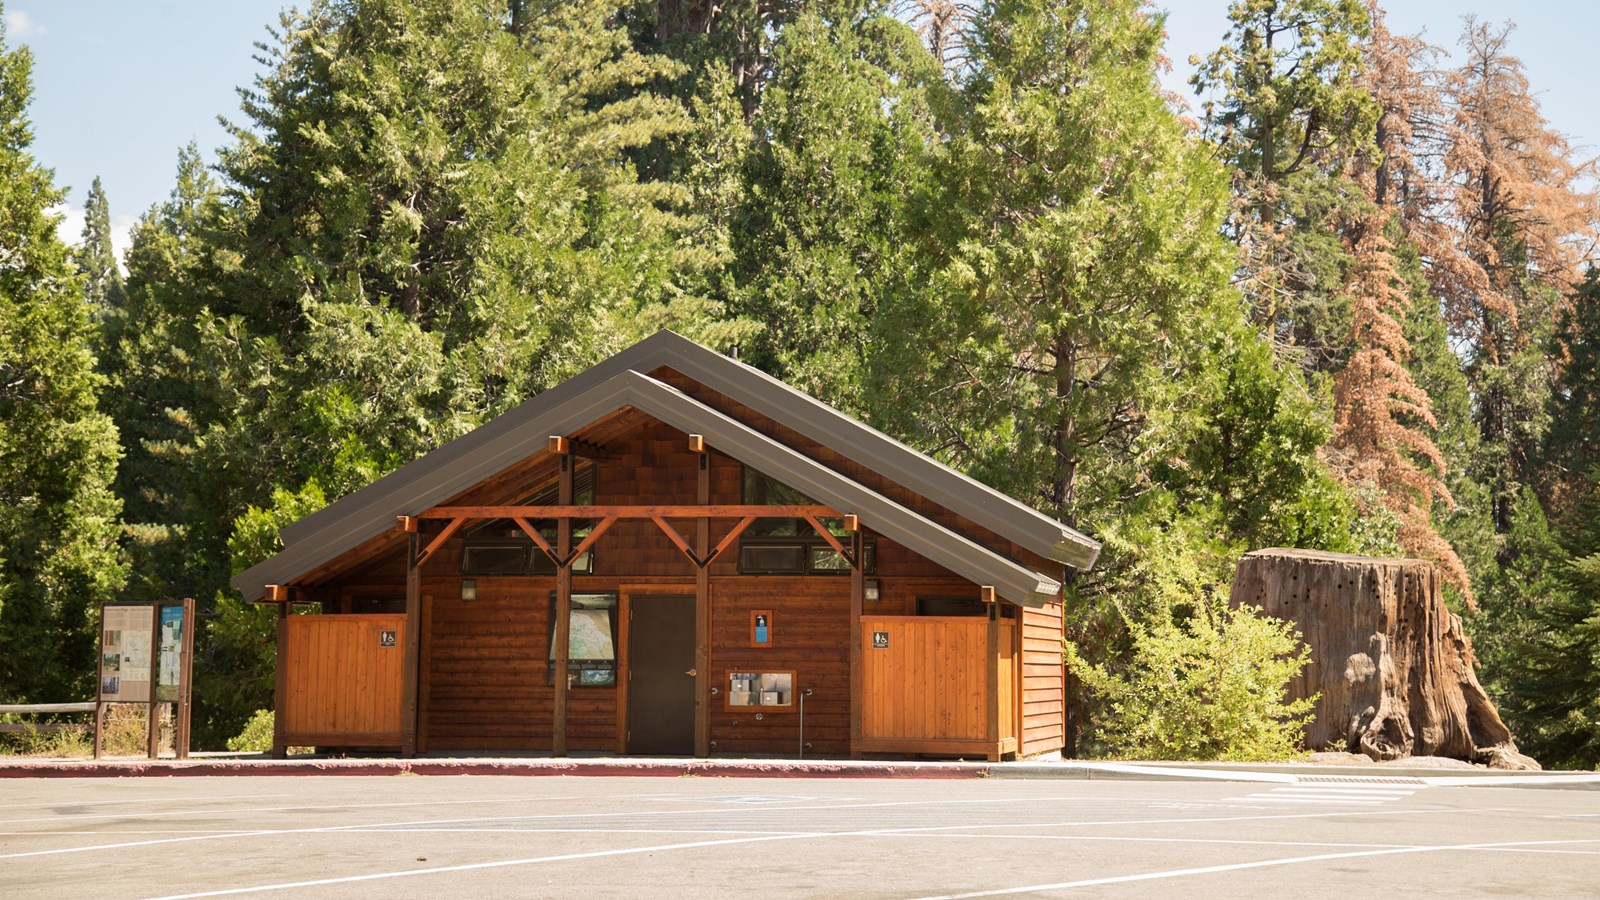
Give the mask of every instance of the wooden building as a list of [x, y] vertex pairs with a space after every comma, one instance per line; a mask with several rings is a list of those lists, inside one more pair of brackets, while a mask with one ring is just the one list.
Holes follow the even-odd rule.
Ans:
[[1064, 567], [1091, 567], [1099, 544], [751, 368], [664, 331], [282, 531], [285, 550], [233, 579], [247, 599], [278, 604], [277, 751], [293, 745], [427, 751], [601, 752], [662, 755], [786, 755], [943, 754], [996, 759], [1058, 750], [1063, 742], [1061, 581]]

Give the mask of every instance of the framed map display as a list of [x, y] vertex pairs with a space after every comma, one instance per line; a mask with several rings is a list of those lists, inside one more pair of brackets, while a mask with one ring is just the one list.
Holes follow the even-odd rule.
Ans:
[[[609, 687], [616, 685], [617, 631], [616, 625], [617, 595], [613, 593], [574, 593], [571, 597], [568, 648], [568, 685], [575, 687]], [[551, 617], [549, 663], [550, 677], [553, 682], [556, 652], [555, 599], [553, 592], [550, 599]]]

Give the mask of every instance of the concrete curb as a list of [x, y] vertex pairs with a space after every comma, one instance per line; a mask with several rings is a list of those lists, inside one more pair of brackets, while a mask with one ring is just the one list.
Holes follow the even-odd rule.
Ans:
[[1429, 769], [1375, 771], [1363, 766], [1226, 765], [1096, 762], [1083, 761], [957, 762], [742, 759], [524, 758], [370, 759], [293, 758], [283, 759], [223, 757], [185, 760], [74, 760], [0, 759], [0, 779], [231, 776], [488, 776], [951, 779], [1175, 781], [1295, 784], [1353, 783], [1600, 790], [1600, 773], [1522, 773]]
[[990, 763], [939, 763], [839, 761], [795, 762], [779, 760], [467, 759], [231, 759], [227, 760], [113, 760], [91, 761], [51, 760], [0, 761], [0, 778], [54, 778], [226, 776], [288, 776], [333, 775], [347, 776], [448, 775], [634, 777], [770, 777], [971, 779], [989, 776]]

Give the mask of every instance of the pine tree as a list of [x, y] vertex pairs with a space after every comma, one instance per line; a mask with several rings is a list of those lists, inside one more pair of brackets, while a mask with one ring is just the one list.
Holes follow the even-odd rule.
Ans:
[[1098, 472], [1097, 453], [1126, 443], [1139, 431], [1140, 401], [1162, 363], [1155, 357], [1193, 315], [1193, 306], [1218, 296], [1226, 283], [1229, 250], [1217, 235], [1224, 197], [1219, 173], [1165, 105], [1155, 85], [1154, 64], [1162, 33], [1160, 23], [1143, 18], [1135, 1], [1104, 4], [1017, 0], [995, 4], [974, 28], [975, 75], [964, 99], [969, 112], [940, 167], [939, 192], [930, 199], [928, 244], [938, 270], [928, 286], [880, 323], [887, 333], [904, 332], [908, 339], [878, 345], [885, 406], [899, 411], [893, 427], [947, 454], [976, 475], [1029, 498], [1072, 524], [1084, 515], [1082, 475]]
[[1543, 448], [1544, 468], [1556, 510], [1564, 510], [1593, 485], [1593, 473], [1600, 472], [1600, 396], [1600, 270], [1592, 269], [1561, 314], [1549, 352], [1556, 372], [1550, 403], [1550, 428]]
[[202, 475], [192, 464], [193, 449], [202, 428], [222, 415], [211, 376], [200, 367], [200, 324], [220, 302], [213, 241], [222, 202], [221, 191], [193, 143], [178, 154], [175, 184], [168, 199], [147, 211], [134, 226], [127, 256], [128, 273], [121, 304], [108, 310], [100, 322], [101, 367], [109, 382], [100, 403], [119, 428], [124, 453], [114, 486], [123, 505], [124, 541], [132, 562], [126, 596], [132, 599], [162, 599], [177, 596], [207, 597], [228, 573], [224, 530], [229, 522], [222, 510], [207, 510]]
[[55, 231], [57, 220], [46, 211], [63, 197], [29, 152], [33, 134], [26, 115], [31, 96], [31, 54], [26, 47], [7, 51], [0, 23], [0, 648], [0, 696], [9, 701], [62, 702], [89, 698], [94, 680], [98, 603], [112, 598], [125, 574], [114, 543], [118, 505], [109, 488], [117, 460], [116, 429], [94, 407], [100, 381], [95, 372], [84, 287]]
[[73, 259], [84, 279], [85, 296], [92, 309], [101, 314], [122, 304], [123, 279], [121, 270], [117, 263], [112, 242], [108, 201], [102, 187], [101, 180], [97, 175], [93, 182], [85, 204], [85, 220], [81, 243], [73, 253]]
[[1576, 162], [1570, 144], [1544, 120], [1519, 61], [1508, 52], [1509, 29], [1495, 29], [1469, 20], [1462, 39], [1466, 60], [1450, 79], [1449, 93], [1454, 121], [1453, 139], [1443, 162], [1452, 188], [1449, 199], [1451, 256], [1429, 269], [1454, 337], [1464, 348], [1465, 370], [1474, 395], [1475, 416], [1483, 441], [1479, 472], [1492, 491], [1495, 531], [1506, 533], [1519, 487], [1536, 479], [1532, 464], [1544, 429], [1550, 372], [1543, 353], [1567, 294], [1580, 278], [1579, 264], [1595, 241], [1600, 217], [1600, 190], [1582, 184], [1593, 172], [1592, 165]]
[[1338, 345], [1348, 328], [1338, 293], [1328, 287], [1342, 283], [1348, 261], [1333, 228], [1344, 206], [1360, 195], [1344, 177], [1349, 161], [1369, 149], [1377, 111], [1361, 81], [1362, 62], [1359, 44], [1370, 28], [1368, 12], [1360, 0], [1240, 0], [1229, 7], [1230, 30], [1222, 47], [1201, 62], [1193, 81], [1198, 90], [1220, 94], [1204, 101], [1206, 131], [1233, 169], [1236, 201], [1229, 228], [1242, 249], [1240, 280], [1258, 326], [1281, 346], [1298, 348], [1302, 363], [1309, 371], [1328, 371], [1340, 363]]
[[1460, 558], [1435, 528], [1430, 518], [1437, 502], [1453, 508], [1455, 502], [1443, 480], [1447, 463], [1428, 432], [1438, 427], [1429, 395], [1417, 384], [1406, 367], [1411, 348], [1404, 335], [1404, 322], [1410, 299], [1399, 276], [1388, 235], [1389, 215], [1375, 208], [1345, 228], [1355, 263], [1346, 287], [1352, 309], [1351, 356], [1336, 377], [1336, 421], [1330, 449], [1340, 456], [1335, 470], [1347, 484], [1373, 486], [1401, 524], [1397, 540], [1407, 553], [1437, 561], [1447, 581], [1456, 587], [1471, 606], [1474, 602], [1468, 574]]
[[941, 75], [908, 27], [871, 7], [835, 21], [810, 10], [786, 26], [774, 50], [774, 76], [766, 87], [754, 122], [759, 139], [745, 166], [742, 205], [734, 234], [739, 295], [732, 309], [765, 325], [762, 333], [740, 347], [741, 358], [837, 406], [860, 413], [866, 409], [865, 370], [873, 351], [873, 321], [894, 292], [903, 291], [913, 267], [908, 203], [927, 183], [933, 131], [926, 91]]

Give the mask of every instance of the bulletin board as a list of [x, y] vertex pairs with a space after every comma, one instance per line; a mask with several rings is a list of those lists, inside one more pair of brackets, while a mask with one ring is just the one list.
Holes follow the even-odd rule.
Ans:
[[[100, 729], [107, 703], [139, 703], [148, 707], [148, 721], [157, 722], [157, 706], [164, 703], [175, 704], [175, 751], [179, 759], [188, 757], [194, 610], [193, 599], [153, 603], [117, 602], [101, 604], [101, 616], [95, 720], [95, 756], [100, 757], [102, 746]], [[158, 755], [158, 736], [151, 728], [147, 750], [152, 759]]]

